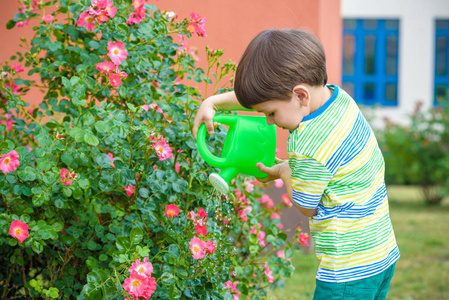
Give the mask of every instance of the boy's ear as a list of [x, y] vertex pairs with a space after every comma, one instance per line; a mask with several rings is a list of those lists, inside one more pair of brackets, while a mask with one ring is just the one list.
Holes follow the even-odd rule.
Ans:
[[299, 101], [301, 106], [305, 106], [305, 107], [309, 106], [311, 98], [311, 95], [309, 90], [306, 85], [300, 84], [301, 85], [296, 85], [293, 89], [293, 98]]

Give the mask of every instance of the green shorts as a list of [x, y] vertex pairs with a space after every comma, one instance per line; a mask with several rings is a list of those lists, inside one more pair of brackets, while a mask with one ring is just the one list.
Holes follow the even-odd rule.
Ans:
[[377, 275], [363, 279], [346, 282], [337, 283], [333, 283], [316, 280], [316, 287], [313, 300], [350, 300], [354, 299], [361, 300], [385, 300], [390, 284], [390, 282], [393, 276], [395, 267], [395, 263], [385, 271]]

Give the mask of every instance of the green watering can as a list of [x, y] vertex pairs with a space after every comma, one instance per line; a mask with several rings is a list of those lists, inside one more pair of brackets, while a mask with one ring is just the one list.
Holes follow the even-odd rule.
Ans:
[[240, 173], [261, 178], [267, 177], [267, 174], [260, 171], [256, 166], [257, 162], [262, 162], [266, 166], [270, 167], [274, 165], [275, 161], [276, 145], [276, 132], [275, 125], [267, 125], [265, 117], [261, 116], [223, 115], [219, 115], [214, 117], [213, 121], [229, 126], [222, 152], [221, 157], [217, 157], [210, 152], [206, 144], [206, 128], [204, 123], [200, 126], [197, 137], [197, 142], [199, 153], [206, 162], [211, 165], [222, 170], [219, 174], [213, 173], [209, 176], [209, 180], [216, 190], [222, 193], [229, 193], [229, 182]]

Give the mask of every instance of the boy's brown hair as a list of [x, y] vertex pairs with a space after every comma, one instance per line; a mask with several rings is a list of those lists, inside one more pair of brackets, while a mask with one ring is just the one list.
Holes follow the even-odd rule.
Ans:
[[256, 104], [271, 100], [289, 100], [294, 87], [302, 82], [314, 86], [324, 86], [327, 82], [326, 62], [324, 50], [321, 43], [317, 37], [307, 31], [294, 29], [273, 29], [263, 31], [254, 38], [247, 47], [237, 67], [234, 85], [234, 90], [238, 100], [243, 107], [250, 108]]

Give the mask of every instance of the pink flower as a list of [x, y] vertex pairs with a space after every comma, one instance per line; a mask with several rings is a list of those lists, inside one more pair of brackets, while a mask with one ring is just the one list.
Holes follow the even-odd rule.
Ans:
[[240, 190], [236, 189], [235, 191], [234, 189], [234, 194], [235, 194], [237, 198], [241, 198], [239, 197], [243, 194], [242, 193]]
[[286, 259], [286, 258], [284, 250], [280, 250], [276, 252], [276, 256], [280, 257], [284, 259]]
[[175, 217], [179, 215], [179, 211], [180, 211], [178, 206], [174, 204], [168, 204], [170, 205], [166, 205], [165, 215], [168, 217]]
[[239, 217], [245, 222], [248, 221], [246, 213], [242, 210], [240, 210], [238, 216]]
[[254, 186], [251, 181], [246, 181], [245, 186], [245, 188], [246, 192], [250, 193], [251, 192], [254, 190]]
[[21, 95], [21, 92], [19, 91], [20, 87], [18, 85], [14, 84], [14, 81], [11, 81], [11, 85], [8, 83], [4, 83], [4, 86], [9, 89], [10, 89], [13, 94], [16, 95]]
[[265, 194], [259, 199], [258, 200], [261, 204], [265, 203], [264, 208], [268, 209], [274, 207], [274, 203], [272, 199], [266, 194]]
[[85, 11], [81, 13], [79, 19], [77, 20], [77, 24], [79, 27], [86, 26], [84, 27], [88, 30], [94, 30], [95, 26], [94, 19], [95, 21], [95, 15], [91, 15], [86, 11]]
[[118, 41], [114, 42], [109, 41], [108, 44], [107, 50], [109, 51], [107, 54], [110, 58], [114, 64], [119, 65], [121, 64], [122, 60], [126, 60], [128, 55], [128, 54], [127, 50], [123, 50], [125, 46], [124, 43]]
[[200, 218], [204, 218], [208, 216], [208, 215], [204, 210], [202, 207], [200, 207], [198, 213], [198, 215]]
[[212, 240], [209, 241], [204, 244], [205, 250], [206, 248], [207, 253], [212, 254], [216, 250], [216, 246]]
[[15, 24], [20, 28], [25, 26], [28, 25], [29, 21], [30, 20], [25, 20], [27, 21], [20, 21]]
[[193, 212], [195, 211], [191, 211], [187, 216], [188, 219], [192, 219], [194, 222], [196, 219], [196, 214]]
[[283, 203], [287, 206], [292, 206], [292, 204], [287, 194], [283, 194], [281, 198], [282, 198]]
[[267, 279], [269, 283], [273, 283], [274, 282], [274, 278], [272, 274], [272, 272], [269, 268], [267, 262], [265, 264], [265, 273], [267, 277]]
[[115, 65], [114, 64], [110, 62], [105, 60], [104, 62], [98, 63], [96, 65], [96, 69], [97, 69], [102, 72], [107, 73], [111, 73], [114, 69]]
[[0, 170], [5, 174], [16, 170], [19, 165], [20, 167], [19, 155], [14, 149], [7, 154], [1, 155], [0, 160]]
[[[258, 238], [259, 244], [261, 247], [265, 247], [266, 246], [264, 240], [265, 235], [266, 235], [264, 231], [259, 230], [259, 231], [258, 234], [257, 233], [256, 225], [255, 224], [249, 234], [257, 234], [257, 238]], [[258, 224], [258, 228], [260, 229], [262, 226], [259, 222]]]
[[275, 187], [280, 188], [282, 188], [284, 185], [284, 183], [282, 179], [277, 179], [273, 181], [275, 182], [274, 183]]
[[152, 104], [148, 105], [148, 107], [160, 113], [163, 113], [162, 107], [161, 109], [156, 103], [150, 103]]
[[163, 112], [163, 119], [169, 123], [172, 123], [173, 121], [173, 119], [167, 114], [169, 113]]
[[199, 32], [199, 27], [197, 23], [193, 21], [189, 23], [186, 28], [188, 32], [192, 33], [190, 34], [194, 34], [198, 32]]
[[191, 252], [192, 252], [194, 260], [195, 259], [199, 259], [203, 258], [206, 254], [205, 247], [205, 242], [200, 239], [196, 237], [193, 237], [189, 243]]
[[60, 169], [60, 174], [62, 183], [65, 185], [72, 185], [72, 179], [75, 178], [76, 174], [77, 173], [69, 173], [71, 172], [67, 169], [63, 168], [64, 169]]
[[177, 14], [175, 12], [171, 11], [167, 12], [164, 13], [164, 17], [166, 17], [169, 22], [172, 20], [177, 18]]
[[43, 16], [42, 20], [46, 23], [51, 23], [54, 19], [55, 18], [51, 15], [47, 15]]
[[309, 237], [307, 234], [301, 233], [299, 235], [298, 241], [299, 241], [301, 245], [308, 246], [309, 246], [308, 242], [306, 241], [310, 238]]
[[179, 173], [180, 171], [181, 165], [177, 162], [176, 162], [174, 167], [175, 167], [176, 172]]
[[29, 235], [29, 228], [27, 224], [18, 220], [16, 220], [12, 222], [10, 226], [9, 233], [12, 236], [18, 239], [18, 240], [21, 244]]
[[130, 184], [129, 183], [128, 187], [124, 186], [123, 187], [125, 190], [129, 198], [135, 191], [136, 187]]
[[157, 155], [158, 155], [160, 160], [162, 161], [166, 159], [170, 159], [173, 157], [172, 150], [168, 144], [166, 143], [165, 139], [164, 139], [157, 141], [153, 146], [153, 147], [156, 151]]
[[[200, 36], [202, 37], [206, 37], [207, 36], [205, 31], [204, 28], [206, 18], [202, 18], [197, 14], [193, 12], [192, 11], [191, 16], [193, 22], [190, 22], [187, 26], [187, 30], [193, 34], [196, 33]], [[194, 30], [193, 32], [190, 30]], [[191, 28], [188, 27], [191, 26]]]
[[18, 73], [24, 71], [24, 69], [18, 64], [13, 64], [11, 68], [15, 70], [14, 71]]
[[225, 284], [224, 282], [225, 287], [229, 289], [231, 289], [232, 292], [235, 292], [235, 294], [233, 294], [234, 300], [239, 300], [239, 296], [240, 292], [237, 288], [239, 281], [235, 281], [234, 283], [230, 280], [228, 280]]
[[121, 87], [119, 86], [123, 83], [122, 82], [120, 75], [113, 73], [112, 72], [109, 76], [109, 81], [112, 86], [116, 88]]
[[152, 262], [148, 262], [148, 257], [145, 257], [142, 263], [138, 258], [134, 263], [133, 262], [129, 270], [130, 273], [134, 272], [138, 273], [138, 274], [146, 277], [150, 277], [152, 272], [153, 272], [153, 267], [151, 263]]
[[147, 284], [145, 289], [143, 293], [142, 292], [142, 296], [144, 299], [148, 299], [151, 298], [152, 294], [155, 292], [157, 285], [156, 281], [154, 277], [148, 277], [147, 280]]
[[195, 230], [198, 236], [202, 235], [205, 236], [207, 235], [207, 225], [203, 223], [203, 220], [201, 219], [197, 221], [196, 225]]
[[285, 226], [281, 223], [280, 223], [276, 225], [279, 229], [283, 229], [284, 227]]
[[108, 156], [111, 160], [111, 165], [114, 169], [115, 167], [113, 160], [113, 154], [111, 153], [106, 154], [108, 155]]
[[143, 0], [133, 0], [132, 4], [135, 10], [135, 12], [132, 12], [126, 22], [128, 24], [138, 24], [143, 20], [145, 19], [146, 15], [146, 9], [145, 9]]
[[123, 285], [123, 288], [127, 291], [130, 296], [137, 297], [141, 297], [146, 289], [148, 284], [148, 280], [147, 277], [136, 272], [131, 272], [130, 277], [125, 279], [125, 281]]
[[5, 121], [0, 121], [0, 124], [3, 124], [3, 122], [6, 126], [6, 132], [9, 132], [12, 128], [12, 124], [16, 122], [13, 120], [7, 120]]
[[281, 219], [280, 215], [277, 213], [272, 213], [271, 218], [272, 219]]
[[147, 105], [143, 105], [141, 106], [147, 113], [149, 109], [149, 106]]
[[143, 0], [133, 0], [132, 3], [133, 8], [136, 9], [139, 7], [143, 6], [145, 4]]

